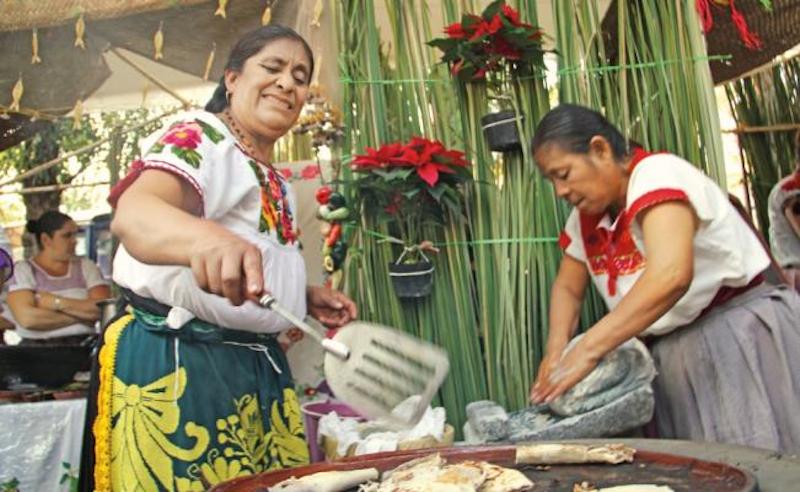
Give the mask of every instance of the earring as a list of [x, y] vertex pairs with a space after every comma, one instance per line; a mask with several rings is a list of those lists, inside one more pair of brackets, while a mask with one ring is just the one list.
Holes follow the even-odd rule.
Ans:
[[230, 105], [230, 98], [232, 94], [232, 92], [230, 91], [226, 91], [225, 94], [225, 98], [227, 103]]

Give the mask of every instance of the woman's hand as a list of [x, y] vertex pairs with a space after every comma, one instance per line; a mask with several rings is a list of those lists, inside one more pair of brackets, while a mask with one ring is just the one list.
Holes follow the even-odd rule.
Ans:
[[562, 354], [562, 349], [556, 350], [548, 350], [540, 363], [536, 378], [530, 390], [530, 401], [533, 403], [540, 403], [541, 389], [545, 387], [546, 383], [549, 379], [552, 372], [557, 366]]
[[70, 316], [81, 322], [88, 324], [92, 323], [98, 320], [100, 316], [100, 312], [95, 299], [75, 299], [56, 295], [46, 291], [37, 291], [35, 298], [37, 307]]
[[190, 266], [198, 286], [204, 290], [228, 298], [233, 305], [239, 306], [246, 300], [252, 300], [256, 302], [264, 289], [261, 252], [255, 245], [221, 227], [208, 223], [210, 231], [193, 245], [190, 257]]
[[307, 286], [307, 302], [309, 314], [330, 328], [337, 328], [343, 326], [357, 317], [357, 308], [354, 302], [348, 297], [340, 291], [321, 286]]
[[587, 348], [582, 339], [561, 358], [549, 363], [549, 358], [543, 359], [543, 364], [548, 363], [545, 375], [540, 375], [537, 379], [531, 397], [533, 403], [549, 403], [563, 394], [587, 376], [597, 365], [602, 358]]

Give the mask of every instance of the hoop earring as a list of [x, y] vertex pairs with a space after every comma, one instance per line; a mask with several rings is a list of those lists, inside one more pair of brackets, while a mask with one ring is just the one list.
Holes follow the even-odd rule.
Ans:
[[225, 94], [225, 99], [229, 106], [230, 104], [230, 98], [232, 94], [232, 92], [230, 91], [226, 91]]

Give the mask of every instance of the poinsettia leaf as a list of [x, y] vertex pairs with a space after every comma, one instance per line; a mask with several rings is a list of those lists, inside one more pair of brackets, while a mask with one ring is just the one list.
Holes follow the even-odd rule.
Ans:
[[492, 19], [495, 15], [500, 13], [502, 9], [502, 5], [506, 3], [505, 0], [496, 0], [490, 4], [483, 10], [482, 17], [487, 20]]
[[444, 194], [449, 187], [447, 186], [443, 186], [440, 184], [429, 190], [430, 195], [438, 202], [440, 202], [443, 194]]
[[481, 17], [473, 15], [467, 14], [463, 14], [461, 23], [464, 30], [467, 31], [471, 31], [475, 29], [477, 24], [480, 24], [483, 20]]
[[460, 44], [462, 40], [453, 38], [437, 38], [428, 42], [427, 44], [433, 47], [441, 49], [443, 51], [447, 51], [451, 50], [455, 48]]
[[406, 167], [402, 168], [398, 168], [387, 171], [381, 170], [375, 170], [371, 172], [383, 178], [388, 181], [391, 181], [399, 179], [406, 179], [410, 174], [414, 172], [414, 167]]
[[410, 199], [417, 195], [420, 191], [420, 189], [419, 188], [415, 188], [404, 192], [402, 193], [405, 197]]

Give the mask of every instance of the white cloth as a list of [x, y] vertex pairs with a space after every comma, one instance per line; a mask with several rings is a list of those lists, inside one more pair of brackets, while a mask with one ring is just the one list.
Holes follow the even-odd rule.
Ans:
[[[699, 170], [680, 157], [669, 154], [653, 154], [640, 161], [633, 170], [629, 181], [626, 198], [626, 209], [613, 223], [608, 215], [592, 221], [574, 209], [568, 219], [561, 242], [565, 253], [586, 264], [593, 281], [610, 309], [614, 308], [631, 289], [643, 272], [646, 264], [646, 256], [640, 223], [636, 220], [637, 213], [664, 201], [682, 201], [691, 205], [699, 220], [699, 226], [693, 241], [694, 276], [688, 292], [666, 313], [643, 333], [649, 335], [663, 335], [696, 319], [711, 302], [721, 287], [743, 287], [769, 266], [769, 258], [757, 237], [741, 217], [720, 188]], [[602, 246], [605, 237], [612, 236], [623, 222], [629, 227], [617, 232], [616, 248], [611, 256]], [[609, 282], [609, 266], [611, 262], [618, 273], [615, 282]]]
[[[173, 174], [185, 180], [198, 192], [203, 204], [203, 216], [218, 223], [251, 242], [261, 250], [265, 285], [281, 304], [302, 319], [306, 314], [305, 286], [306, 273], [298, 242], [289, 237], [297, 228], [295, 198], [288, 183], [282, 176], [247, 156], [224, 124], [213, 114], [203, 111], [180, 114], [174, 123], [150, 136], [142, 146], [145, 169], [159, 169]], [[290, 324], [274, 313], [250, 302], [235, 308], [227, 299], [201, 290], [188, 267], [169, 265], [147, 265], [133, 258], [121, 245], [114, 259], [113, 280], [139, 295], [154, 299], [166, 305], [184, 308], [200, 319], [223, 327], [255, 332], [277, 332], [289, 328]], [[272, 200], [286, 196], [287, 222], [280, 223], [282, 208], [270, 208]], [[258, 168], [267, 180], [263, 190], [254, 170]], [[271, 212], [277, 214], [277, 222], [272, 217]]]
[[[76, 477], [80, 464], [82, 440], [86, 407], [86, 398], [70, 400], [59, 400], [31, 403], [0, 404], [0, 484], [15, 478], [20, 481], [18, 489], [22, 491], [53, 491], [68, 490], [68, 484], [60, 484], [61, 477], [68, 471]], [[64, 467], [65, 462], [69, 470]]]
[[[86, 257], [76, 257], [70, 264], [68, 271], [64, 276], [54, 276], [49, 274], [32, 260], [25, 260], [17, 262], [15, 266], [14, 276], [9, 283], [9, 292], [24, 290], [48, 292], [61, 297], [83, 300], [88, 298], [89, 290], [95, 287], [108, 284], [96, 264]], [[17, 333], [21, 338], [36, 339], [44, 339], [95, 333], [93, 327], [83, 323], [77, 323], [56, 329], [47, 331], [28, 330], [17, 323]]]
[[780, 180], [772, 189], [768, 199], [768, 209], [770, 237], [770, 245], [774, 256], [779, 265], [783, 267], [791, 267], [800, 268], [800, 238], [795, 232], [785, 215], [784, 210], [789, 200], [800, 197], [800, 170]]

